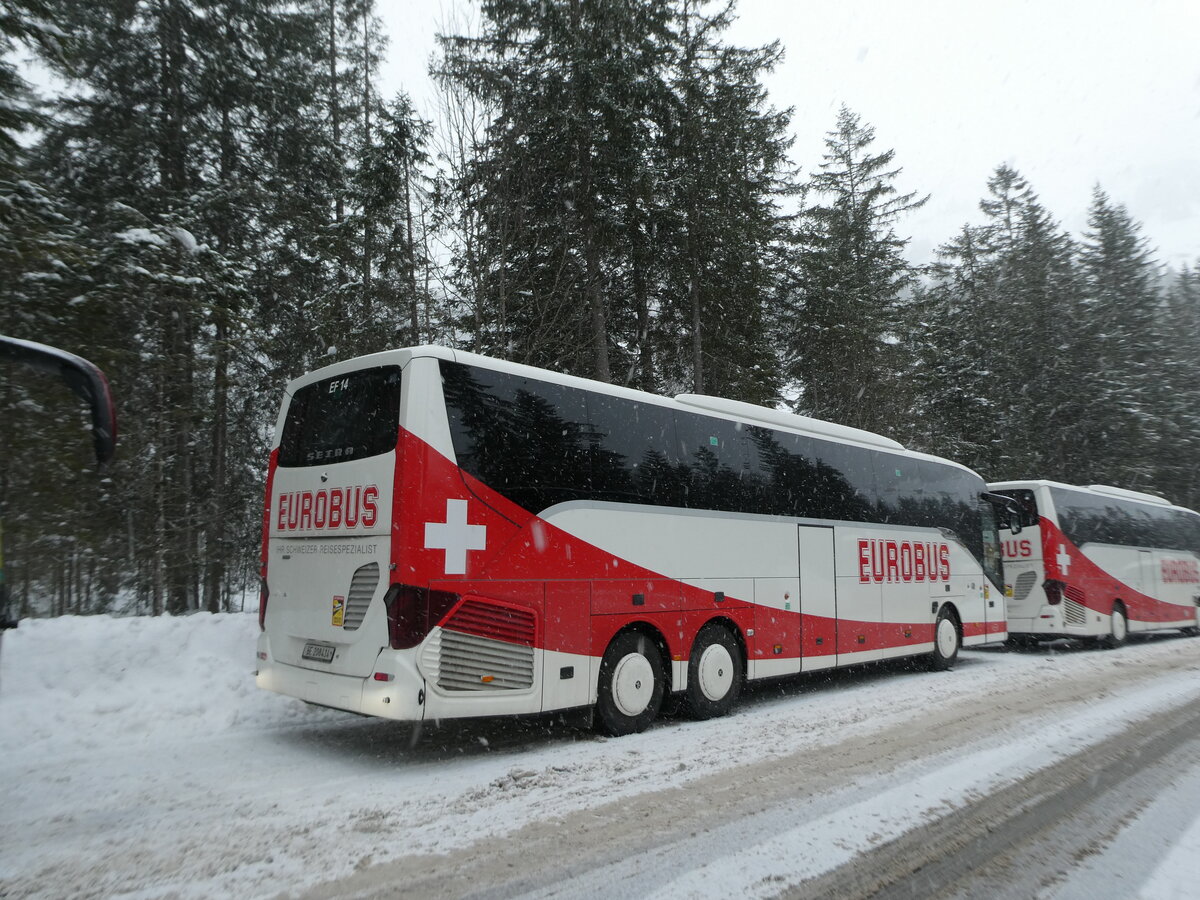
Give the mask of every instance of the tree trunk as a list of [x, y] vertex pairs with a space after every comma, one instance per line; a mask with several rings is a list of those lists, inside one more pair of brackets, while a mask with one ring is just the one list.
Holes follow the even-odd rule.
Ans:
[[654, 391], [657, 386], [655, 382], [652, 344], [650, 337], [650, 316], [647, 275], [646, 270], [650, 254], [646, 252], [646, 236], [643, 230], [643, 215], [636, 198], [631, 197], [627, 204], [630, 241], [629, 253], [635, 308], [637, 319], [636, 354], [638, 372], [636, 383], [641, 390]]
[[161, 184], [172, 199], [178, 198], [186, 188], [186, 141], [184, 127], [184, 101], [183, 84], [186, 53], [184, 46], [182, 13], [177, 0], [159, 0], [159, 102], [160, 124], [158, 161]]
[[[362, 274], [363, 288], [362, 293], [364, 308], [363, 313], [364, 325], [369, 327], [373, 317], [372, 304], [373, 242], [373, 212], [368, 203], [363, 203], [363, 259]], [[371, 150], [371, 58], [369, 42], [370, 29], [368, 8], [363, 9], [363, 27], [363, 138], [362, 159], [369, 158]]]
[[225, 576], [227, 547], [225, 514], [226, 447], [228, 427], [228, 337], [224, 310], [219, 310], [216, 324], [214, 391], [214, 405], [210, 444], [209, 496], [204, 587], [204, 607], [213, 614], [221, 611], [221, 592]]
[[704, 393], [704, 369], [701, 327], [701, 295], [699, 277], [695, 269], [697, 264], [693, 258], [692, 263], [693, 268], [689, 280], [689, 300], [691, 313], [692, 339], [693, 389], [698, 394]]
[[414, 346], [420, 344], [420, 316], [418, 290], [416, 278], [416, 261], [414, 228], [412, 207], [413, 203], [411, 188], [411, 156], [406, 149], [403, 171], [405, 200], [406, 260], [407, 278], [409, 293], [409, 308], [411, 335], [411, 341]]
[[[342, 172], [339, 167], [334, 186], [334, 228], [337, 275], [333, 307], [331, 312], [332, 330], [331, 339], [343, 332], [345, 321], [341, 289], [347, 282], [345, 241], [342, 232], [345, 214]], [[329, 0], [328, 11], [328, 41], [330, 96], [330, 116], [333, 151], [339, 161], [342, 153], [340, 122], [340, 97], [337, 68], [338, 54], [336, 21], [337, 15], [337, 0]]]

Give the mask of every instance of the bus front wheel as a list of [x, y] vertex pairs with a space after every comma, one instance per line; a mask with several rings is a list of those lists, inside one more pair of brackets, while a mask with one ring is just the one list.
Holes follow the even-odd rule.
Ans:
[[1100, 640], [1101, 646], [1111, 649], [1115, 649], [1125, 644], [1128, 634], [1128, 623], [1125, 608], [1118, 600], [1113, 607], [1110, 620], [1110, 634]]
[[927, 659], [930, 671], [945, 671], [951, 669], [956, 662], [961, 643], [961, 638], [958, 624], [955, 614], [949, 607], [943, 606], [938, 615], [935, 626], [935, 634], [934, 649]]
[[605, 652], [600, 665], [598, 684], [597, 711], [601, 730], [612, 736], [621, 736], [643, 731], [657, 716], [662, 703], [664, 692], [662, 656], [655, 642], [642, 633], [627, 632], [616, 637]]
[[740, 694], [743, 678], [742, 655], [736, 639], [725, 625], [713, 623], [703, 627], [697, 635], [689, 659], [686, 698], [687, 709], [691, 716], [698, 719], [708, 719], [725, 715], [731, 710]]

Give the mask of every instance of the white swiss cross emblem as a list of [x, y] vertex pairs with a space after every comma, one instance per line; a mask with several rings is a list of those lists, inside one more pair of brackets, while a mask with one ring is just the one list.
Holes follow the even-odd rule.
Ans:
[[1067, 552], [1064, 544], [1060, 544], [1056, 560], [1063, 576], [1067, 575], [1072, 561], [1070, 556]]
[[445, 574], [465, 574], [467, 550], [485, 550], [486, 542], [486, 525], [470, 525], [467, 521], [468, 501], [448, 499], [446, 503], [446, 521], [442, 523], [429, 522], [425, 524], [425, 549], [440, 549], [445, 551]]

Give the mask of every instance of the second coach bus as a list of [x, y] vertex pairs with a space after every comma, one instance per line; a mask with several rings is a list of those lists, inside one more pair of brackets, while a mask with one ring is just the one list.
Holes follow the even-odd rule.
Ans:
[[1005, 569], [1011, 592], [1008, 602], [1009, 632], [1015, 638], [1085, 637], [1113, 648], [1124, 643], [1129, 632], [1177, 629], [1196, 635], [1200, 612], [1200, 514], [1152, 495], [1099, 485], [1083, 487], [1038, 480], [995, 483], [990, 489], [1019, 501], [1027, 528], [1021, 535], [1004, 534]]
[[980, 476], [955, 463], [910, 451], [878, 435], [732, 401], [689, 394], [671, 399], [434, 346], [391, 351], [342, 362], [299, 378], [286, 388], [270, 460], [264, 529], [257, 682], [261, 687], [323, 705], [402, 720], [537, 713], [593, 706], [600, 725], [612, 735], [640, 731], [656, 718], [666, 695], [675, 694], [699, 718], [724, 714], [735, 703], [743, 681], [918, 654], [937, 668], [950, 668], [961, 647], [1006, 639], [997, 514]]

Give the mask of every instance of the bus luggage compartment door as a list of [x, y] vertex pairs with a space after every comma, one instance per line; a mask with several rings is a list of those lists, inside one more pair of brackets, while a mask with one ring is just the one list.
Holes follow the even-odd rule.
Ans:
[[805, 672], [835, 666], [837, 657], [837, 610], [834, 543], [834, 529], [830, 527], [798, 526], [799, 563], [799, 608], [802, 616], [801, 625], [801, 671]]

